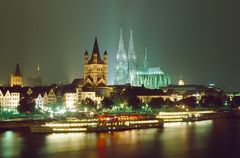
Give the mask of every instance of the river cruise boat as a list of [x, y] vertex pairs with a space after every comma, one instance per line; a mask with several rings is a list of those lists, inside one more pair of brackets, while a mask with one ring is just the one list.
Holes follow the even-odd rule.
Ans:
[[73, 132], [102, 132], [114, 131], [125, 130], [134, 129], [155, 128], [162, 128], [163, 126], [163, 120], [155, 117], [151, 117], [143, 115], [133, 114], [112, 115], [108, 115], [104, 114], [106, 115], [100, 115], [98, 116], [94, 119], [89, 119], [70, 121], [63, 121], [47, 122], [43, 124], [35, 125], [31, 126], [30, 128], [32, 133], [52, 133]]

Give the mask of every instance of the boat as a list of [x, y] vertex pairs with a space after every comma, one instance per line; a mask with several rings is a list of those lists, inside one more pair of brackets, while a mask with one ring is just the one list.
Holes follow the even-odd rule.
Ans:
[[125, 130], [136, 129], [157, 128], [162, 128], [163, 126], [163, 121], [162, 119], [150, 117], [142, 115], [132, 114], [123, 115], [101, 115], [94, 119], [87, 119], [75, 121], [63, 121], [47, 122], [43, 124], [35, 125], [31, 126], [30, 128], [32, 133], [54, 133], [73, 132], [101, 132], [116, 131]]

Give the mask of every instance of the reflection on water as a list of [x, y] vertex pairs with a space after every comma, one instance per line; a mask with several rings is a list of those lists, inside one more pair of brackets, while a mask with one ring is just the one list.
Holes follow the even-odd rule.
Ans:
[[22, 139], [19, 135], [18, 133], [15, 133], [11, 131], [8, 131], [4, 132], [4, 133], [0, 135], [0, 149], [1, 153], [0, 157], [10, 157], [19, 155], [21, 149]]
[[[240, 157], [240, 153], [236, 153], [240, 147], [240, 138], [239, 134], [240, 120], [217, 120], [215, 121], [206, 121], [190, 123], [182, 123], [167, 125], [162, 129], [131, 130], [127, 131], [104, 133], [86, 133], [42, 134], [32, 134], [28, 132], [14, 132], [8, 131], [0, 133], [0, 157], [60, 157], [64, 158], [81, 157], [99, 158], [112, 157], [195, 157], [230, 157]], [[225, 149], [221, 148], [225, 145]]]

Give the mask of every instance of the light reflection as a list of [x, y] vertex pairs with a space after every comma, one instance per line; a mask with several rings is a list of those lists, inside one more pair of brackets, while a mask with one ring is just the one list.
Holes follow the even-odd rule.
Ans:
[[[2, 151], [0, 152], [3, 156], [4, 157], [14, 157], [19, 155], [20, 153], [22, 141], [22, 139], [18, 134], [18, 133], [10, 131], [5, 131], [7, 132], [4, 132], [1, 139], [0, 140], [0, 144]], [[0, 156], [1, 158], [1, 154]]]

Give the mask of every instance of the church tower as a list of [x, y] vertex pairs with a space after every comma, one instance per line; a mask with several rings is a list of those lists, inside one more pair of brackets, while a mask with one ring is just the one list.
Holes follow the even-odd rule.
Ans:
[[137, 64], [136, 53], [134, 47], [133, 38], [132, 31], [131, 29], [130, 36], [129, 46], [128, 53], [128, 62], [129, 66], [128, 64], [129, 78], [129, 82], [132, 86], [133, 85], [135, 84], [136, 74]]
[[93, 87], [100, 86], [104, 86], [108, 84], [108, 55], [106, 50], [105, 49], [103, 60], [101, 59], [100, 54], [97, 38], [95, 38], [94, 47], [93, 45], [92, 55], [89, 61], [88, 51], [85, 51], [84, 56], [84, 85], [93, 86]]
[[16, 86], [23, 86], [23, 78], [22, 73], [21, 73], [19, 64], [17, 63], [16, 67], [15, 72], [11, 74], [10, 79], [10, 85], [11, 87]]
[[116, 58], [115, 72], [114, 81], [115, 86], [116, 85], [123, 85], [127, 83], [128, 81], [129, 76], [128, 71], [128, 60], [126, 52], [124, 46], [122, 31], [122, 29], [121, 28], [120, 33], [119, 45]]

